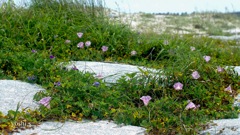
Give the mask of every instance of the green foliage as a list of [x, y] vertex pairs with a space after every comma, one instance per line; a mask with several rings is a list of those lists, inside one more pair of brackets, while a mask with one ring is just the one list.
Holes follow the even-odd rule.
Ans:
[[152, 19], [150, 18], [154, 18], [156, 17], [152, 14], [148, 13], [142, 13], [140, 16], [143, 18], [147, 18]]
[[[181, 37], [177, 35], [160, 35], [149, 33], [137, 33], [130, 30], [126, 25], [120, 24], [113, 24], [105, 17], [102, 5], [93, 1], [88, 1], [86, 4], [81, 1], [75, 3], [63, 0], [61, 1], [33, 0], [31, 5], [27, 8], [16, 8], [10, 3], [1, 8], [0, 31], [0, 79], [17, 79], [32, 83], [37, 83], [47, 90], [40, 92], [35, 95], [34, 100], [39, 101], [45, 97], [51, 97], [50, 108], [40, 105], [39, 110], [19, 110], [11, 111], [5, 116], [0, 113], [0, 129], [8, 132], [13, 131], [15, 127], [19, 128], [16, 123], [23, 121], [35, 125], [39, 122], [49, 120], [58, 120], [63, 121], [67, 119], [71, 119], [79, 121], [85, 118], [93, 120], [100, 119], [104, 119], [115, 120], [115, 122], [141, 126], [145, 127], [150, 133], [157, 134], [195, 134], [202, 129], [204, 124], [210, 120], [224, 118], [236, 118], [239, 110], [237, 107], [232, 107], [233, 99], [239, 92], [240, 78], [229, 69], [227, 69], [223, 72], [217, 72], [217, 66], [224, 67], [228, 65], [236, 66], [240, 65], [239, 61], [240, 57], [240, 50], [229, 47], [237, 43], [233, 41], [226, 41], [214, 40], [204, 37], [194, 37], [191, 35], [186, 35]], [[148, 71], [142, 71], [140, 68], [141, 74], [132, 73], [122, 77], [116, 84], [107, 84], [90, 73], [71, 69], [67, 70], [65, 66], [70, 62], [75, 60], [104, 61], [114, 61], [156, 68], [164, 71], [152, 74]], [[194, 110], [185, 110], [188, 100], [190, 100], [201, 107]], [[149, 104], [145, 107], [140, 97], [148, 95], [152, 97]], [[91, 41], [90, 47], [78, 48], [77, 46], [80, 41], [86, 43], [86, 41]], [[177, 82], [183, 83], [183, 90], [176, 91], [172, 86]], [[191, 75], [193, 71], [198, 71], [201, 77], [197, 80], [193, 79]], [[211, 56], [211, 60], [207, 63], [202, 56]], [[232, 89], [232, 94], [224, 90], [230, 85]], [[108, 50], [104, 53], [100, 47], [107, 46]], [[77, 35], [81, 31], [83, 35], [80, 39]], [[138, 53], [135, 55], [130, 55], [133, 50]], [[191, 51], [191, 47], [195, 47], [195, 51]], [[99, 86], [94, 85], [95, 82], [99, 82]], [[70, 43], [65, 41], [70, 39]], [[54, 59], [49, 57], [54, 55]]]

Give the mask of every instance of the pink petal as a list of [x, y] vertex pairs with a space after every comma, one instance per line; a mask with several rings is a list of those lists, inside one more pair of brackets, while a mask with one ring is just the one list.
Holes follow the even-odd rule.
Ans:
[[179, 82], [175, 83], [173, 87], [174, 87], [175, 90], [182, 90], [183, 84]]
[[190, 47], [191, 51], [194, 51], [195, 49], [195, 47]]
[[223, 72], [224, 70], [222, 67], [218, 66], [217, 69], [218, 72]]
[[84, 34], [80, 32], [76, 34], [79, 36], [77, 37], [81, 38], [83, 35]]
[[92, 44], [91, 43], [90, 41], [86, 41], [85, 44], [86, 47], [88, 47]]
[[51, 97], [46, 97], [42, 98], [39, 102], [41, 104], [47, 107], [48, 107], [49, 103], [50, 103]]
[[195, 70], [192, 74], [192, 76], [195, 80], [196, 79], [200, 78], [200, 76], [198, 72], [196, 71]]
[[77, 46], [79, 48], [84, 48], [84, 43], [83, 42], [79, 42]]
[[145, 106], [147, 106], [149, 102], [152, 98], [149, 96], [142, 96], [140, 99], [143, 101]]
[[137, 53], [137, 52], [133, 50], [132, 52], [131, 50], [131, 56], [135, 56]]
[[199, 105], [196, 106], [193, 102], [192, 103], [189, 99], [188, 104], [185, 109], [187, 110], [190, 109], [195, 109], [201, 106]]
[[210, 61], [211, 57], [209, 56], [204, 56], [205, 61], [208, 62]]
[[227, 91], [231, 93], [232, 93], [232, 90], [230, 84], [226, 89], [225, 87], [225, 91]]

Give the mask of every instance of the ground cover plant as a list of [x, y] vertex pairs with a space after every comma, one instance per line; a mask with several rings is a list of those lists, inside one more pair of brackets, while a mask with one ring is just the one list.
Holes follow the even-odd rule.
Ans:
[[[31, 83], [37, 83], [47, 90], [36, 94], [34, 98], [40, 105], [39, 110], [19, 110], [16, 106], [16, 110], [12, 110], [6, 115], [0, 114], [0, 130], [4, 133], [14, 131], [19, 128], [29, 128], [28, 126], [20, 127], [16, 124], [20, 121], [25, 121], [33, 125], [43, 121], [52, 120], [64, 121], [68, 119], [79, 120], [86, 119], [97, 120], [102, 119], [113, 120], [118, 123], [130, 124], [145, 127], [150, 134], [196, 134], [205, 128], [205, 124], [211, 120], [225, 118], [237, 118], [240, 109], [232, 106], [234, 97], [239, 93], [240, 78], [231, 68], [225, 69], [226, 66], [240, 66], [240, 49], [230, 47], [237, 45], [236, 41], [227, 41], [215, 40], [205, 37], [195, 37], [191, 35], [180, 35], [145, 33], [138, 33], [133, 31], [126, 25], [110, 21], [106, 15], [101, 1], [64, 1], [32, 0], [28, 8], [16, 7], [11, 1], [2, 5], [0, 12], [1, 21], [0, 32], [0, 79], [7, 79], [22, 80]], [[91, 73], [86, 73], [73, 66], [70, 71], [64, 67], [71, 61], [94, 61], [126, 63], [159, 69], [163, 70], [153, 76], [148, 72], [143, 70], [141, 75], [134, 74], [128, 74], [113, 84], [108, 84], [98, 77]]]

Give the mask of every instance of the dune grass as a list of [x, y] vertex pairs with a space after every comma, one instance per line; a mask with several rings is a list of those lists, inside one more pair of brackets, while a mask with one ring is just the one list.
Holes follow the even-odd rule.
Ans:
[[[185, 33], [183, 34], [189, 33], [198, 35], [199, 34], [214, 36], [220, 35], [229, 36], [234, 34], [227, 31], [240, 28], [240, 16], [235, 13], [229, 13], [207, 12], [194, 12], [196, 13], [178, 15], [180, 14], [171, 14], [165, 15], [157, 14], [141, 13], [137, 13], [131, 14], [127, 16], [123, 14], [118, 18], [113, 19], [116, 20], [120, 21], [119, 20], [123, 23], [127, 23], [132, 24], [130, 23], [134, 22], [134, 25], [132, 25], [132, 28], [137, 31], [151, 32], [160, 33], [158, 34], [167, 33], [171, 33], [180, 34]], [[132, 18], [134, 19], [129, 19]]]
[[[239, 93], [240, 77], [230, 69], [220, 70], [226, 66], [240, 66], [240, 49], [230, 47], [236, 45], [236, 41], [227, 41], [215, 40], [205, 37], [196, 37], [189, 35], [180, 36], [171, 34], [139, 33], [132, 31], [127, 25], [111, 22], [107, 16], [101, 1], [87, 0], [74, 1], [60, 0], [33, 0], [28, 8], [17, 7], [12, 3], [4, 3], [0, 9], [0, 40], [0, 79], [20, 80], [41, 85], [47, 91], [37, 93], [34, 99], [38, 101], [45, 100], [47, 104], [40, 105], [39, 110], [25, 110], [9, 111], [9, 115], [0, 114], [0, 129], [3, 133], [13, 131], [17, 123], [24, 120], [33, 125], [41, 121], [54, 120], [64, 121], [68, 119], [79, 120], [85, 119], [98, 120], [104, 119], [113, 120], [117, 123], [128, 124], [145, 127], [149, 134], [195, 134], [204, 129], [206, 123], [213, 119], [228, 118], [237, 118], [240, 109], [232, 106], [234, 96]], [[142, 72], [142, 75], [128, 74], [128, 79], [124, 76], [115, 84], [109, 84], [98, 78], [94, 74], [81, 72], [76, 69], [68, 70], [63, 66], [58, 66], [62, 63], [66, 64], [71, 61], [93, 61], [125, 63], [144, 66], [164, 70], [152, 77], [148, 72]], [[150, 101], [145, 101], [144, 96], [152, 97]], [[199, 73], [200, 77], [194, 76], [195, 71]], [[205, 56], [211, 56], [208, 62]], [[186, 108], [193, 104], [195, 108]]]

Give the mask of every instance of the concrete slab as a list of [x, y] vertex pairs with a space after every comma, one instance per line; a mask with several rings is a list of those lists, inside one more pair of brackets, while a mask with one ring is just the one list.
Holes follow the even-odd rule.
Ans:
[[145, 131], [145, 129], [140, 127], [134, 126], [120, 126], [111, 121], [100, 121], [94, 122], [85, 120], [81, 122], [69, 121], [64, 123], [56, 122], [45, 122], [40, 125], [34, 129], [21, 131], [20, 133], [16, 133], [13, 135], [27, 135], [31, 134], [42, 135], [144, 135]]
[[208, 36], [211, 38], [215, 39], [228, 40], [239, 40], [240, 39], [240, 35], [234, 35], [230, 36]]
[[34, 109], [38, 107], [38, 105], [33, 100], [33, 96], [38, 92], [44, 89], [37, 85], [24, 82], [17, 80], [0, 80], [0, 111], [4, 113], [2, 114], [7, 114], [8, 112], [8, 110], [16, 110], [17, 108], [18, 102], [20, 106], [19, 110], [21, 110], [28, 107], [32, 109]]
[[200, 135], [240, 135], [240, 117], [237, 119], [228, 119], [214, 120], [211, 125], [210, 123], [210, 128], [200, 133]]
[[101, 75], [106, 82], [111, 83], [116, 83], [116, 79], [117, 81], [119, 78], [127, 73], [133, 73], [135, 72], [140, 73], [140, 71], [138, 68], [142, 69], [142, 70], [156, 75], [156, 73], [162, 73], [162, 71], [144, 67], [140, 66], [129, 65], [125, 64], [109, 63], [100, 62], [82, 61], [72, 61], [67, 67], [68, 69], [72, 69], [75, 66], [78, 70], [83, 71], [94, 73], [96, 76]]

